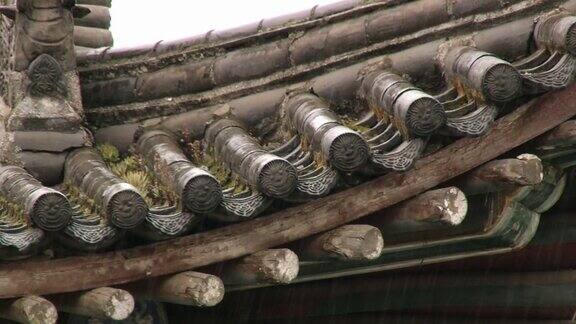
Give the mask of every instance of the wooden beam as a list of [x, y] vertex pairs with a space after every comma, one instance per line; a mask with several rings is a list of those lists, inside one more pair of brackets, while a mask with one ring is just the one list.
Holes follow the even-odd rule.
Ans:
[[59, 310], [69, 313], [102, 319], [123, 320], [130, 316], [134, 308], [134, 299], [131, 294], [124, 290], [106, 287], [102, 287], [88, 291], [76, 293], [57, 295], [50, 298]]
[[354, 224], [355, 225], [346, 225], [317, 236], [305, 241], [300, 244], [296, 243], [297, 248], [297, 252], [301, 259], [306, 260], [337, 259], [345, 261], [350, 260], [358, 261], [367, 260], [372, 260], [378, 258], [382, 252], [384, 242], [381, 231], [375, 226]]
[[53, 304], [44, 298], [37, 296], [26, 296], [17, 299], [7, 300], [2, 300], [0, 303], [0, 318], [7, 319], [18, 323], [41, 324], [52, 324], [56, 323], [58, 316], [57, 310]]
[[222, 280], [216, 276], [198, 272], [188, 271], [182, 273], [150, 280], [123, 285], [122, 288], [129, 291], [139, 298], [147, 300], [200, 307], [209, 307], [214, 306], [221, 302], [224, 296], [225, 289]]
[[463, 190], [466, 194], [471, 195], [498, 191], [523, 186], [530, 186], [539, 184], [543, 179], [543, 167], [541, 161], [537, 156], [530, 154], [523, 154], [514, 159], [506, 159], [491, 161], [456, 179], [451, 183]]
[[468, 198], [461, 190], [455, 187], [448, 187], [428, 191], [394, 206], [377, 212], [359, 221], [377, 227], [381, 232], [387, 243], [397, 244], [403, 242], [421, 241], [423, 237], [443, 237], [452, 233], [454, 228], [462, 223], [467, 216], [469, 208]]
[[423, 193], [398, 205], [384, 211], [384, 215], [380, 216], [379, 225], [381, 227], [392, 226], [396, 223], [408, 222], [421, 223], [438, 223], [455, 226], [460, 224], [464, 219], [468, 210], [468, 203], [465, 194], [459, 189], [455, 187], [449, 187], [428, 191]]
[[101, 254], [45, 261], [26, 261], [15, 264], [0, 264], [0, 298], [12, 298], [31, 293], [45, 294], [84, 290], [106, 285], [114, 285], [179, 272], [244, 256], [338, 227], [419, 194], [487, 162], [553, 128], [576, 114], [576, 84], [566, 89], [544, 95], [498, 120], [486, 135], [475, 138], [463, 138], [434, 154], [419, 160], [413, 169], [404, 173], [392, 173], [355, 187], [306, 204], [287, 209], [266, 217], [168, 241], [130, 249]]
[[500, 195], [496, 196], [479, 196], [471, 201], [470, 216], [462, 225], [433, 232], [424, 231], [420, 232], [409, 232], [402, 234], [389, 235], [383, 230], [387, 245], [378, 259], [359, 263], [326, 262], [302, 262], [298, 276], [293, 283], [321, 280], [346, 276], [350, 276], [410, 268], [414, 269], [427, 264], [440, 263], [482, 255], [492, 255], [517, 250], [528, 244], [535, 234], [540, 219], [539, 215], [512, 199]]
[[238, 260], [223, 265], [223, 270], [221, 275], [222, 279], [226, 285], [245, 285], [266, 283], [283, 284], [289, 283], [297, 277], [299, 270], [299, 260], [297, 255], [289, 249], [271, 249], [258, 252]]
[[576, 120], [570, 120], [561, 124], [553, 129], [542, 136], [538, 137], [534, 142], [535, 145], [539, 147], [552, 147], [568, 145], [572, 145], [576, 144]]

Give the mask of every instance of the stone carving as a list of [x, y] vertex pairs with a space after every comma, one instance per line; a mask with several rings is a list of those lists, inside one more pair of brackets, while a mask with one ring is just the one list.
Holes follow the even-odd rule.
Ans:
[[151, 209], [146, 218], [146, 225], [154, 227], [154, 229], [167, 236], [171, 237], [180, 235], [184, 233], [189, 229], [196, 219], [194, 214], [184, 212], [175, 208], [166, 208], [163, 210], [150, 208]]
[[222, 204], [226, 212], [236, 220], [243, 220], [255, 217], [257, 215], [269, 206], [271, 200], [259, 192], [255, 191], [250, 191], [238, 194], [233, 194], [235, 193], [225, 191], [224, 194]]
[[330, 109], [326, 103], [316, 96], [310, 93], [300, 93], [296, 92], [288, 97], [285, 102], [285, 108], [287, 116], [293, 128], [296, 132], [310, 143], [312, 150], [322, 154], [323, 158], [327, 161], [335, 168], [342, 171], [347, 172], [353, 171], [361, 167], [367, 162], [369, 155], [369, 150], [368, 145], [360, 134], [347, 127], [342, 125], [339, 117]]
[[[93, 217], [89, 217], [83, 214], [79, 206], [74, 206], [74, 212], [71, 224], [64, 229], [64, 234], [68, 235], [69, 237], [79, 241], [74, 243], [81, 243], [80, 246], [90, 246], [97, 245], [100, 249], [104, 241], [114, 243], [119, 236], [118, 230], [108, 225], [99, 218]], [[72, 244], [73, 247], [78, 247], [78, 244]]]
[[449, 118], [447, 126], [460, 134], [464, 134], [472, 136], [478, 136], [484, 134], [490, 127], [494, 121], [497, 115], [497, 110], [494, 106], [487, 105], [480, 107], [474, 112], [462, 117]]
[[404, 129], [412, 136], [428, 136], [432, 134], [446, 123], [446, 115], [441, 105], [436, 99], [410, 84], [407, 80], [392, 72], [388, 71], [377, 70], [369, 73], [364, 77], [362, 86], [364, 95], [372, 107], [383, 115], [388, 119], [393, 119], [396, 124], [400, 126], [399, 128]]
[[24, 252], [32, 246], [40, 243], [44, 240], [45, 236], [44, 232], [38, 228], [34, 228], [23, 226], [19, 227], [15, 227], [8, 229], [2, 228], [0, 231], [0, 245], [6, 247], [13, 247], [20, 252]]
[[394, 150], [390, 152], [381, 152], [375, 151], [372, 156], [373, 162], [379, 166], [386, 169], [396, 171], [404, 171], [411, 168], [425, 147], [425, 142], [421, 139], [414, 139], [403, 143]]
[[6, 199], [21, 206], [27, 218], [39, 227], [48, 231], [56, 231], [61, 229], [68, 224], [72, 215], [72, 211], [68, 199], [61, 193], [53, 189], [45, 187], [25, 170], [22, 168], [14, 166], [2, 166], [0, 169], [0, 192]]
[[148, 207], [145, 201], [139, 193], [136, 188], [121, 179], [109, 170], [105, 163], [95, 150], [88, 148], [84, 148], [76, 150], [69, 155], [65, 163], [65, 179], [76, 186], [80, 190], [95, 201], [111, 224], [124, 229], [129, 229], [138, 226], [145, 218], [148, 213]]
[[461, 88], [469, 92], [471, 96], [480, 97], [484, 100], [495, 103], [503, 103], [511, 101], [521, 95], [522, 91], [522, 78], [517, 70], [509, 63], [496, 57], [495, 55], [466, 46], [452, 48], [447, 54], [444, 60], [444, 65], [447, 78], [449, 82], [455, 83], [456, 88]]
[[534, 38], [539, 47], [547, 48], [551, 50], [559, 50], [576, 56], [576, 16], [569, 16], [564, 13], [560, 13], [541, 18], [536, 25], [534, 32]]
[[218, 207], [222, 199], [222, 189], [218, 181], [209, 173], [192, 164], [180, 147], [175, 137], [167, 132], [158, 130], [148, 132], [142, 135], [138, 141], [138, 147], [145, 159], [150, 169], [160, 176], [160, 179], [166, 186], [171, 188], [180, 195], [184, 207], [189, 211], [196, 213], [208, 213]]
[[18, 0], [14, 9], [15, 13], [13, 55], [13, 65], [10, 77], [11, 98], [9, 103], [13, 108], [8, 118], [7, 127], [9, 131], [35, 132], [42, 131], [64, 133], [73, 133], [81, 130], [82, 110], [79, 90], [73, 39], [74, 19], [72, 11], [82, 14], [86, 11], [75, 9], [75, 1], [51, 0]]
[[295, 168], [287, 161], [275, 155], [265, 151], [255, 138], [249, 135], [245, 128], [239, 122], [229, 119], [221, 119], [209, 125], [206, 131], [205, 140], [209, 146], [214, 147], [215, 155], [233, 171], [240, 175], [254, 190], [259, 191], [268, 196], [276, 198], [283, 198], [287, 197], [296, 189], [297, 183], [297, 173]]
[[62, 79], [63, 79], [63, 71], [58, 62], [51, 56], [47, 54], [40, 54], [30, 65], [28, 69], [28, 78], [29, 80], [28, 93], [33, 96], [60, 96], [64, 97], [66, 94], [66, 89]]
[[74, 5], [74, 1], [50, 0], [18, 0], [17, 3], [18, 14], [16, 16], [16, 24], [15, 71], [25, 71], [34, 60], [41, 54], [48, 54], [55, 58], [61, 65], [64, 71], [74, 70], [76, 65], [75, 60], [73, 38], [73, 29], [74, 25], [73, 16], [71, 10]]
[[297, 190], [290, 198], [291, 201], [306, 201], [329, 194], [335, 187], [339, 179], [339, 174], [332, 166], [320, 164], [315, 161], [311, 152], [307, 151], [302, 148], [302, 143], [299, 136], [295, 136], [283, 145], [270, 152], [284, 158], [297, 168], [298, 176], [298, 183]]

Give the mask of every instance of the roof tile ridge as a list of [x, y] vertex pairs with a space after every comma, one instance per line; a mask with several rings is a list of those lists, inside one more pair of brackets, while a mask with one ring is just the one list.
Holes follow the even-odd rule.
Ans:
[[[217, 41], [213, 41], [204, 33], [184, 38], [161, 42], [171, 44], [162, 50], [156, 47], [158, 42], [125, 47], [111, 48], [107, 57], [94, 56], [91, 51], [78, 55], [78, 63], [82, 64], [97, 63], [108, 60], [129, 60], [146, 57], [151, 52], [156, 52], [156, 54], [161, 54], [158, 52], [169, 52], [172, 48], [177, 47], [184, 49], [194, 50], [203, 45], [208, 45], [203, 48], [218, 46], [222, 46], [228, 43], [248, 42], [256, 37], [263, 37], [295, 28], [310, 28], [315, 26], [314, 22], [335, 19], [338, 21], [338, 16], [356, 15], [367, 14], [371, 11], [383, 8], [396, 6], [414, 1], [416, 0], [377, 0], [373, 1], [359, 0], [345, 0], [322, 6], [316, 5], [310, 9], [306, 19], [296, 21], [292, 24], [287, 25], [283, 24], [265, 30], [264, 25], [266, 18], [262, 19], [257, 22], [219, 31], [214, 29], [209, 31], [210, 35], [219, 33], [223, 34], [231, 32], [246, 26], [257, 25], [253, 33], [234, 35], [234, 33]], [[292, 13], [276, 17], [268, 18], [268, 20], [286, 18], [294, 14]], [[331, 6], [335, 7], [349, 5], [333, 12], [329, 10]]]

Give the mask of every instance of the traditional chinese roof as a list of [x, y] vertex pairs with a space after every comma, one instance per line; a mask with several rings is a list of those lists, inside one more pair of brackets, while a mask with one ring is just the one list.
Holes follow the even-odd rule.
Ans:
[[[541, 215], [564, 205], [574, 163], [574, 76], [576, 64], [576, 1], [345, 1], [224, 31], [213, 31], [187, 39], [125, 49], [111, 48], [109, 1], [20, 0], [3, 8], [1, 57], [2, 157], [0, 168], [0, 259], [0, 299], [34, 295], [51, 297], [23, 297], [20, 304], [42, 305], [46, 323], [55, 321], [56, 311], [122, 320], [133, 311], [134, 298], [198, 306], [213, 306], [221, 301], [224, 290], [238, 292], [214, 312], [226, 317], [231, 303], [250, 294], [241, 291], [274, 292], [277, 288], [262, 288], [291, 282], [306, 295], [306, 282], [330, 279], [361, 289], [380, 273], [403, 268], [407, 272], [426, 263], [444, 269], [478, 263], [485, 265], [501, 255], [512, 259], [550, 243], [540, 239], [551, 227], [540, 230]], [[301, 305], [294, 317], [336, 315]], [[393, 302], [356, 311], [399, 311]], [[289, 316], [280, 312], [250, 313], [257, 320]], [[113, 298], [123, 300], [107, 313], [103, 308]], [[361, 274], [366, 276], [359, 285], [344, 277]], [[402, 303], [407, 304], [419, 293], [413, 288]], [[313, 285], [322, 293], [326, 284], [322, 281]], [[471, 274], [458, 281], [462, 288]], [[368, 298], [359, 293], [363, 306]], [[338, 295], [327, 302], [338, 303]]]

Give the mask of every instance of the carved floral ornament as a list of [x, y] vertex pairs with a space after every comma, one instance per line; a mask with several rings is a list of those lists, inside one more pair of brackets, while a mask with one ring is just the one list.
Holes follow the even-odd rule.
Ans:
[[65, 96], [66, 92], [65, 86], [63, 82], [63, 71], [58, 61], [48, 54], [40, 54], [30, 65], [27, 72], [29, 80], [28, 93], [33, 96]]

